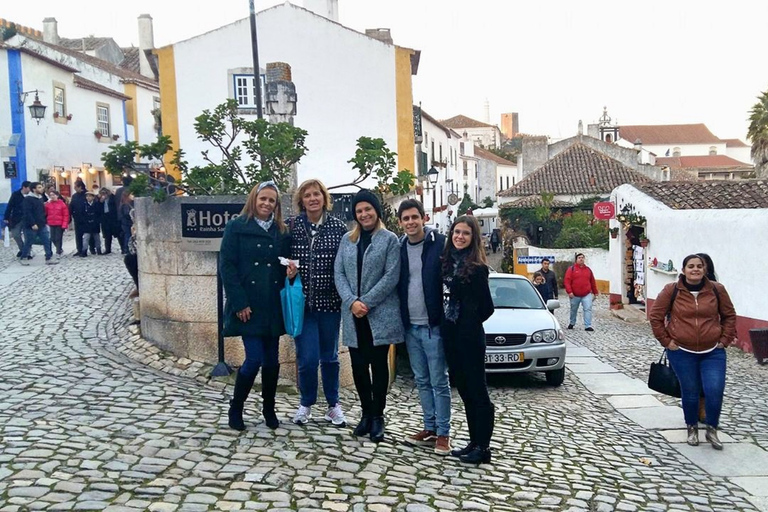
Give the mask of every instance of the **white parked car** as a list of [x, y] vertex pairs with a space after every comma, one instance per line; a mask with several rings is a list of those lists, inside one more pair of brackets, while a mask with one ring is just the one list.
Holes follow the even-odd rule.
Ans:
[[523, 276], [512, 274], [491, 273], [489, 281], [495, 312], [484, 324], [486, 340], [486, 373], [534, 372], [544, 372], [548, 383], [558, 387], [564, 380], [566, 351], [564, 334], [557, 320], [551, 311], [560, 307], [559, 300], [549, 300], [546, 304], [531, 282]]

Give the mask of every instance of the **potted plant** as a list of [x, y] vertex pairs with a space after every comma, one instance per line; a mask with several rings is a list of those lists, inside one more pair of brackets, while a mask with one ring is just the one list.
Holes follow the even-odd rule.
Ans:
[[73, 117], [73, 115], [71, 113], [66, 116], [66, 117], [68, 121], [71, 121]]
[[117, 134], [113, 134], [112, 138], [115, 142], [116, 141], [119, 139], [119, 135]]
[[94, 131], [94, 135], [97, 139], [101, 139], [103, 135], [101, 131], [97, 129], [95, 130]]
[[610, 304], [610, 309], [615, 310], [623, 309], [623, 304], [621, 300], [622, 299], [611, 299]]
[[644, 248], [648, 247], [650, 240], [646, 237], [645, 233], [642, 233], [640, 236], [640, 245]]
[[611, 228], [610, 231], [611, 238], [617, 238], [619, 233], [619, 228], [617, 227], [613, 227], [615, 228]]
[[60, 116], [59, 112], [54, 112], [53, 117], [55, 118], [59, 118]]

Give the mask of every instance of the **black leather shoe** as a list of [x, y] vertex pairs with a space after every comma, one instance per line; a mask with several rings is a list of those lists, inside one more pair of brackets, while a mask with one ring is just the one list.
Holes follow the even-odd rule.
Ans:
[[460, 462], [468, 464], [475, 464], [490, 463], [491, 459], [491, 451], [487, 448], [483, 448], [476, 446], [468, 454], [460, 456]]
[[385, 424], [383, 416], [377, 416], [372, 418], [371, 422], [370, 437], [372, 442], [378, 443], [384, 440]]
[[451, 451], [451, 455], [455, 457], [460, 457], [468, 454], [473, 451], [476, 446], [474, 442], [470, 442], [467, 446], [462, 449], [456, 449]]
[[567, 327], [568, 330], [572, 330], [574, 329], [574, 325], [573, 324], [569, 324]]
[[358, 424], [353, 433], [354, 436], [361, 437], [367, 435], [371, 432], [371, 428], [372, 418], [368, 416], [362, 416]]
[[243, 409], [242, 405], [238, 406], [231, 399], [228, 414], [228, 421], [229, 427], [235, 430], [240, 431], [245, 431], [245, 426], [243, 418]]

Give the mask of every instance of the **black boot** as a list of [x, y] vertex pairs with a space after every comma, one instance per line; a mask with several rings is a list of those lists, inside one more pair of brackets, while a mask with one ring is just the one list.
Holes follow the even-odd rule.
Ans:
[[372, 420], [371, 416], [363, 415], [353, 433], [354, 436], [361, 437], [367, 435], [371, 432]]
[[479, 446], [475, 446], [470, 452], [464, 455], [460, 456], [460, 462], [468, 464], [473, 464], [490, 463], [491, 459], [491, 453], [489, 448], [483, 448]]
[[237, 375], [232, 399], [230, 401], [230, 407], [228, 413], [228, 423], [231, 428], [240, 431], [245, 430], [245, 425], [243, 419], [243, 412], [244, 404], [251, 390], [256, 376], [246, 376], [238, 371]]
[[475, 449], [476, 445], [475, 443], [470, 441], [470, 442], [467, 446], [462, 449], [456, 449], [451, 451], [451, 455], [455, 457], [461, 457], [466, 455], [473, 451]]
[[273, 367], [266, 367], [262, 369], [262, 398], [263, 400], [262, 411], [266, 425], [271, 429], [276, 429], [280, 424], [275, 412], [275, 402], [280, 366], [278, 365]]
[[377, 443], [381, 442], [384, 438], [385, 426], [385, 422], [383, 416], [376, 416], [371, 419], [370, 437], [371, 441]]

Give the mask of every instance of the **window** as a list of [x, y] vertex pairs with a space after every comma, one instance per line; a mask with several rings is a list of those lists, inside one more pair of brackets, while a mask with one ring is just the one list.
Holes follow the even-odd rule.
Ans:
[[464, 142], [461, 142], [460, 145], [460, 154], [463, 155], [465, 154], [465, 147]]
[[679, 147], [674, 147], [673, 150], [673, 157], [680, 157], [681, 155], [681, 148]]
[[709, 154], [710, 156], [715, 155], [717, 155], [717, 147], [715, 146], [710, 146], [709, 150]]
[[466, 179], [468, 176], [468, 163], [469, 162], [465, 161], [463, 163], [463, 174]]
[[[238, 74], [233, 75], [234, 83], [234, 97], [238, 104], [238, 108], [257, 108], [256, 99], [257, 95], [257, 91], [254, 84], [254, 75]], [[265, 104], [264, 94], [265, 86], [265, 76], [261, 74], [262, 108]]]
[[443, 160], [443, 147], [441, 142], [439, 145], [439, 161], [442, 162]]
[[65, 96], [65, 91], [63, 87], [54, 86], [54, 115], [60, 118], [66, 117]]
[[509, 176], [507, 176], [506, 179], [506, 183], [507, 187], [505, 188], [510, 188], [509, 180]]
[[431, 144], [431, 159], [433, 163], [435, 160], [435, 146], [434, 139], [432, 139]]
[[97, 130], [101, 133], [103, 137], [110, 137], [111, 133], [110, 124], [110, 110], [109, 105], [100, 103], [97, 106]]
[[499, 183], [499, 190], [503, 190], [504, 189], [503, 184], [503, 177], [499, 177], [500, 182]]

